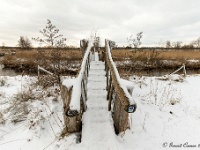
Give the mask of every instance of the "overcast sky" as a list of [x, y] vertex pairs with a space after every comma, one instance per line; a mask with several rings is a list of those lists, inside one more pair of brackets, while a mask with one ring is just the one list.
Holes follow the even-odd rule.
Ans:
[[138, 32], [143, 31], [142, 46], [150, 45], [158, 45], [165, 42], [166, 40], [175, 41], [182, 41], [187, 43], [200, 37], [200, 0], [0, 0], [0, 47], [3, 43], [7, 46], [16, 46], [20, 36], [25, 36], [29, 38], [41, 36], [39, 30], [44, 28], [49, 18], [56, 27], [60, 29], [60, 33], [64, 35], [67, 39], [67, 44], [79, 46], [79, 40], [85, 38], [89, 38], [91, 34], [95, 32], [100, 36], [102, 41], [106, 38], [116, 41], [117, 44], [121, 46], [128, 46], [127, 39], [131, 34], [135, 36]]

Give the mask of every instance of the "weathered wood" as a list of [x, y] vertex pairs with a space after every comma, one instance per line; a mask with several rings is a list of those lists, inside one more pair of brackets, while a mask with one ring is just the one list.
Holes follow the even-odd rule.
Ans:
[[86, 98], [87, 100], [86, 92], [84, 86], [84, 82], [82, 80], [81, 87], [81, 94], [83, 101], [84, 108], [83, 106], [85, 112], [86, 110]]
[[110, 90], [108, 101], [109, 99], [108, 107], [108, 111], [111, 111], [111, 105], [113, 94], [114, 88], [112, 84], [111, 85], [111, 90], [110, 88], [111, 92]]
[[110, 75], [111, 76], [106, 78], [110, 78], [109, 79], [108, 87], [107, 92], [108, 90], [107, 95], [107, 100], [109, 100], [109, 96], [111, 91], [112, 81], [112, 76]]
[[85, 70], [83, 77], [82, 81], [83, 79], [84, 81], [84, 83], [87, 84], [88, 82], [87, 71]]
[[[128, 126], [128, 114], [125, 110], [126, 107], [129, 106], [129, 101], [124, 91], [121, 87], [117, 77], [118, 71], [116, 75], [115, 69], [111, 62], [109, 55], [110, 53], [108, 50], [108, 46], [106, 43], [105, 60], [105, 64], [106, 78], [107, 76], [106, 83], [106, 88], [108, 91], [107, 96], [108, 104], [108, 108], [109, 112], [112, 109], [113, 111], [113, 119], [116, 133], [118, 134], [119, 133], [126, 130]], [[69, 106], [73, 87], [71, 89], [67, 89], [66, 87], [62, 85], [61, 88], [61, 95], [63, 100], [64, 114], [64, 118], [67, 132], [70, 133], [75, 132], [79, 132], [81, 129], [81, 119], [84, 111], [86, 111], [87, 91], [87, 86], [89, 73], [90, 65], [90, 54], [89, 54], [87, 59], [86, 60], [86, 65], [84, 66], [84, 70], [81, 82], [81, 87], [80, 108], [81, 108], [80, 112], [74, 110], [70, 110]], [[113, 100], [114, 104], [113, 109], [110, 107], [112, 106], [111, 104]]]
[[[61, 86], [61, 96], [63, 101], [64, 115], [65, 127], [64, 131], [67, 133], [69, 133], [80, 132], [82, 128], [82, 121], [81, 123], [83, 112], [86, 111], [87, 90], [87, 80], [89, 75], [90, 63], [90, 54], [88, 54], [85, 65], [83, 75], [81, 82], [81, 90], [80, 105], [80, 109], [79, 113], [77, 110], [70, 110], [70, 106], [71, 97], [73, 89], [73, 85], [71, 89], [68, 89], [66, 86], [62, 85]], [[88, 43], [86, 40], [82, 40], [82, 42], [80, 42], [80, 44], [83, 56], [84, 56]]]
[[106, 51], [105, 52], [105, 66], [107, 81], [106, 88], [108, 91], [107, 98], [109, 101], [108, 105], [108, 109], [110, 112], [111, 108], [112, 95], [114, 95], [113, 101], [114, 99], [113, 114], [113, 119], [116, 133], [118, 134], [119, 133], [126, 130], [128, 127], [129, 126], [128, 121], [128, 114], [125, 110], [125, 107], [129, 105], [129, 101], [125, 93], [121, 87], [119, 81], [118, 81], [114, 66], [112, 64], [109, 55], [111, 55], [110, 51], [108, 49], [108, 45], [106, 40], [105, 47]]
[[[89, 75], [89, 59], [87, 59], [86, 68], [86, 72], [88, 78]], [[89, 57], [88, 56], [88, 58], [89, 58]]]
[[[91, 62], [90, 56], [91, 54], [89, 52], [88, 61], [88, 71], [89, 73], [90, 67], [90, 60]], [[88, 75], [89, 75], [90, 74], [88, 74]]]
[[124, 110], [124, 106], [120, 104], [120, 116], [119, 127], [119, 131], [122, 132], [123, 130], [123, 132], [127, 129], [128, 125], [128, 113]]
[[118, 96], [115, 90], [114, 102], [113, 115], [114, 124], [115, 130], [115, 131], [117, 134], [121, 132], [119, 124], [120, 122], [120, 101]]
[[105, 72], [107, 68], [107, 62], [105, 60]]
[[70, 117], [67, 115], [69, 110], [69, 105], [71, 97], [72, 89], [73, 88], [69, 89], [65, 86], [61, 85], [61, 95], [63, 103], [64, 112], [63, 116], [64, 116], [65, 127], [65, 131], [68, 133], [79, 132], [81, 129], [81, 123], [82, 113], [78, 114], [77, 116], [71, 117]]
[[106, 72], [106, 78], [107, 76], [106, 81], [106, 90], [108, 90], [109, 82], [110, 76], [110, 72], [108, 66]]
[[106, 51], [102, 50], [102, 60], [104, 63], [105, 59], [105, 52]]

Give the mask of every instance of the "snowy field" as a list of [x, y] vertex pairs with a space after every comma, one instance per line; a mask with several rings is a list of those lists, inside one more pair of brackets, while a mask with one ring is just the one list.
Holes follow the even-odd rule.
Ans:
[[[0, 142], [0, 150], [34, 150], [53, 149], [60, 147], [59, 139], [61, 138], [60, 135], [62, 131], [64, 122], [63, 121], [62, 106], [62, 102], [58, 93], [55, 92], [57, 87], [48, 88], [44, 90], [36, 86], [37, 77], [22, 76], [10, 77], [1, 76], [0, 79]], [[76, 139], [76, 135], [71, 135], [65, 143], [72, 144]], [[52, 146], [52, 148], [49, 147]]]
[[[200, 75], [195, 75], [191, 76], [187, 76], [182, 82], [168, 80], [166, 81], [160, 80], [154, 77], [147, 77], [139, 78], [135, 76], [130, 78], [130, 80], [134, 85], [133, 95], [138, 107], [136, 112], [130, 116], [131, 129], [123, 133], [116, 137], [122, 150], [134, 150], [187, 149], [200, 149], [199, 145], [200, 143], [200, 94], [199, 89], [200, 79]], [[0, 150], [66, 150], [72, 148], [77, 143], [78, 139], [77, 135], [75, 133], [64, 138], [60, 137], [63, 128], [62, 107], [62, 102], [59, 95], [56, 91], [56, 87], [53, 87], [43, 90], [35, 85], [37, 78], [35, 77], [23, 76], [10, 77], [0, 76]], [[21, 96], [24, 100], [19, 100]]]
[[126, 148], [124, 149], [149, 150], [172, 149], [200, 149], [200, 90], [199, 86], [200, 80], [200, 75], [187, 76], [182, 82], [172, 81], [165, 81], [159, 80], [154, 77], [146, 77], [142, 79], [138, 79], [137, 77], [131, 77], [130, 79], [134, 84], [135, 86], [133, 94], [138, 106], [137, 111], [133, 114], [131, 119], [132, 123], [132, 129], [127, 131], [125, 135], [122, 134], [120, 138]]

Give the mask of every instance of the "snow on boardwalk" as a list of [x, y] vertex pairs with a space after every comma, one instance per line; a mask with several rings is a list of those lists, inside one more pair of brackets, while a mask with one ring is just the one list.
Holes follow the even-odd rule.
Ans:
[[116, 138], [115, 131], [114, 133], [113, 121], [110, 113], [108, 110], [108, 102], [106, 99], [106, 79], [105, 72], [104, 70], [105, 66], [104, 62], [96, 61], [92, 61], [90, 70], [89, 75], [87, 89], [88, 87], [88, 93], [87, 91], [88, 96], [87, 103], [87, 110], [84, 114], [82, 120], [83, 127], [82, 130], [82, 139], [81, 144], [80, 144], [75, 148], [77, 149], [98, 150], [118, 150], [118, 144]]

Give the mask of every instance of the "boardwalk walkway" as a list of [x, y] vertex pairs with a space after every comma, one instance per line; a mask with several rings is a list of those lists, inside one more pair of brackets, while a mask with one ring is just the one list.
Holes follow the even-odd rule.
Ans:
[[110, 112], [108, 110], [108, 103], [106, 99], [107, 92], [106, 89], [106, 78], [104, 68], [105, 68], [105, 64], [104, 62], [96, 61], [92, 61], [90, 70], [89, 75], [87, 89], [88, 87], [88, 91], [87, 110], [83, 116], [83, 120], [82, 139], [82, 143], [89, 143], [88, 147], [86, 148], [89, 150], [115, 150], [119, 149], [117, 147], [116, 136], [114, 131], [113, 122]]
[[[68, 133], [81, 132], [81, 144], [76, 144], [69, 149], [72, 150], [116, 150], [123, 149], [120, 145], [117, 139], [117, 134], [124, 131], [128, 128], [129, 124], [128, 117], [129, 113], [133, 113], [136, 109], [136, 104], [130, 94], [132, 90], [132, 84], [121, 80], [118, 72], [112, 58], [109, 45], [107, 41], [105, 41], [105, 49], [104, 54], [98, 53], [94, 50], [92, 53], [90, 44], [85, 53], [79, 74], [76, 79], [70, 80], [65, 80], [61, 88], [61, 93], [64, 105], [64, 116], [65, 120], [66, 128], [65, 128]], [[100, 61], [98, 57], [100, 55], [104, 62]]]

